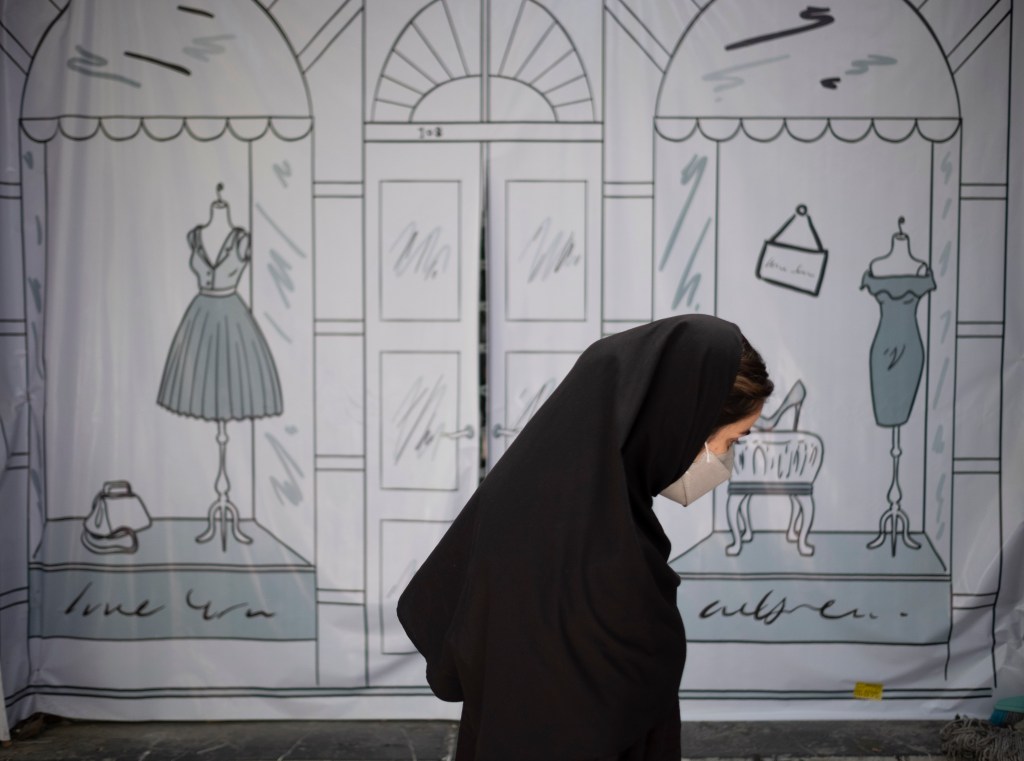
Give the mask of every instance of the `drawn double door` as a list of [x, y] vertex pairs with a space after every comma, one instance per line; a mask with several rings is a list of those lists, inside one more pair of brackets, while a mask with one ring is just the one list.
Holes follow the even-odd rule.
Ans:
[[[588, 344], [600, 336], [600, 143], [507, 143], [482, 140], [470, 142], [367, 142], [365, 191], [366, 375], [366, 523], [368, 670], [376, 687], [424, 685], [423, 666], [397, 620], [395, 605], [405, 585], [478, 486], [483, 446], [490, 467]], [[486, 371], [488, 431], [481, 431], [481, 389]], [[486, 324], [486, 370], [481, 364], [481, 324]], [[486, 300], [481, 300], [481, 263], [486, 280]]]

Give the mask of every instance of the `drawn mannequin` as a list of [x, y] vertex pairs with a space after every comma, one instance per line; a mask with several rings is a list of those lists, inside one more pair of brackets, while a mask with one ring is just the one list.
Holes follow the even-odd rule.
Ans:
[[236, 289], [251, 256], [251, 240], [245, 229], [232, 225], [228, 203], [221, 198], [222, 184], [217, 185], [217, 199], [211, 204], [209, 221], [190, 230], [186, 236], [190, 249], [189, 265], [198, 280], [199, 292], [190, 303], [173, 339], [166, 361], [157, 400], [159, 405], [177, 414], [217, 422], [220, 466], [215, 486], [218, 496], [208, 510], [208, 527], [196, 540], [205, 543], [220, 529], [222, 548], [226, 550], [228, 527], [238, 541], [248, 544], [253, 541], [240, 530], [240, 513], [228, 497], [230, 487], [225, 468], [227, 442], [226, 423], [230, 420], [244, 420], [277, 415], [283, 411], [282, 394], [274, 360], [264, 336]]
[[891, 540], [892, 555], [896, 553], [896, 535], [900, 534], [904, 545], [917, 550], [921, 546], [909, 536], [909, 519], [901, 506], [902, 493], [899, 485], [900, 427], [909, 419], [917, 393], [924, 364], [924, 349], [916, 317], [917, 305], [922, 297], [937, 286], [928, 265], [912, 256], [908, 237], [901, 228], [906, 219], [899, 217], [899, 232], [893, 235], [890, 251], [884, 256], [874, 259], [863, 276], [861, 288], [867, 289], [880, 305], [880, 318], [869, 354], [870, 375], [874, 413], [877, 425], [891, 428], [893, 473], [888, 495], [889, 506], [880, 519], [878, 536], [867, 545], [872, 549], [882, 545], [888, 535]]
[[870, 351], [870, 373], [874, 410], [877, 424], [881, 426], [900, 426], [908, 420], [918, 388], [924, 361], [924, 349], [916, 318], [917, 305], [921, 297], [935, 288], [935, 281], [927, 264], [913, 257], [910, 251], [909, 237], [901, 229], [906, 219], [899, 217], [900, 230], [892, 236], [892, 246], [887, 254], [873, 260], [863, 277], [861, 287], [874, 296], [880, 307], [880, 319]]

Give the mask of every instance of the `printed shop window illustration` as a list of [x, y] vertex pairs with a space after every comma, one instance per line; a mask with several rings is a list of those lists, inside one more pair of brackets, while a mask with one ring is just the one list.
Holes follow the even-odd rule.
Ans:
[[[278, 29], [258, 3], [238, 2], [212, 13], [170, 3], [146, 4], [144, 24], [112, 2], [71, 3], [52, 25], [32, 62], [21, 118], [25, 220], [37, 220], [41, 235], [26, 243], [26, 276], [39, 285], [39, 310], [29, 317], [47, 343], [29, 342], [30, 366], [46, 374], [32, 405], [41, 441], [31, 460], [44, 522], [36, 528], [29, 568], [38, 601], [29, 632], [44, 644], [65, 636], [108, 641], [191, 640], [201, 652], [219, 638], [281, 644], [299, 654], [311, 649], [315, 640], [311, 389], [307, 371], [312, 359], [309, 101], [302, 75]], [[158, 658], [137, 675], [111, 677], [119, 687], [134, 679], [177, 683], [210, 678]], [[146, 166], [146, 172], [123, 174], [102, 193], [63, 195], [51, 189], [77, 186], [125, 165]], [[274, 665], [256, 666], [253, 680], [273, 680]], [[240, 83], [232, 72], [242, 65], [262, 71]], [[199, 37], [214, 41], [199, 51], [188, 43]], [[91, 47], [67, 47], [68, 41], [87, 38]], [[256, 60], [244, 53], [254, 47], [262, 51]], [[80, 446], [83, 430], [94, 446]]]
[[[750, 340], [770, 358], [779, 394], [737, 449], [733, 481], [720, 490], [710, 531], [680, 552], [673, 565], [694, 592], [680, 598], [689, 636], [698, 641], [946, 643], [950, 635], [952, 451], [931, 445], [954, 425], [952, 385], [941, 381], [956, 357], [956, 337], [941, 326], [956, 312], [959, 173], [961, 124], [957, 87], [945, 55], [912, 5], [892, 0], [838, 2], [822, 9], [789, 0], [767, 6], [734, 0], [709, 3], [682, 37], [662, 82], [655, 119], [655, 307], [659, 316], [686, 309], [709, 310], [750, 328]], [[837, 404], [859, 410], [857, 426], [834, 413]], [[873, 297], [851, 309], [846, 296], [863, 287]], [[822, 167], [816, 172], [789, 172], [794, 165]], [[864, 471], [890, 478], [864, 478]]]

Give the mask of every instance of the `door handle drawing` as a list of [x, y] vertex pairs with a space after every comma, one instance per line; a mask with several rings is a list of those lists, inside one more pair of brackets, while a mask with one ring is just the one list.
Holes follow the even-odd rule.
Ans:
[[472, 439], [475, 435], [475, 431], [473, 427], [467, 424], [464, 428], [456, 431], [442, 433], [441, 435], [447, 438], [454, 439], [467, 438]]
[[505, 428], [499, 423], [494, 426], [492, 430], [493, 436], [497, 438], [511, 438], [518, 434], [520, 428]]

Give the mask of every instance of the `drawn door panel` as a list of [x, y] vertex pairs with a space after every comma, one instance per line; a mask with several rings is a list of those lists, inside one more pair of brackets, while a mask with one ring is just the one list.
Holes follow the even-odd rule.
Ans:
[[365, 228], [366, 318], [366, 586], [369, 672], [375, 686], [424, 686], [422, 664], [408, 654], [411, 648], [394, 614], [394, 606], [406, 583], [477, 486], [479, 474], [479, 344], [480, 146], [442, 142], [416, 143], [368, 142], [366, 148]]
[[599, 143], [578, 142], [491, 144], [489, 165], [488, 290], [489, 365], [488, 370], [490, 428], [487, 466], [492, 466], [571, 367], [579, 353], [600, 337], [600, 218], [601, 156]]

